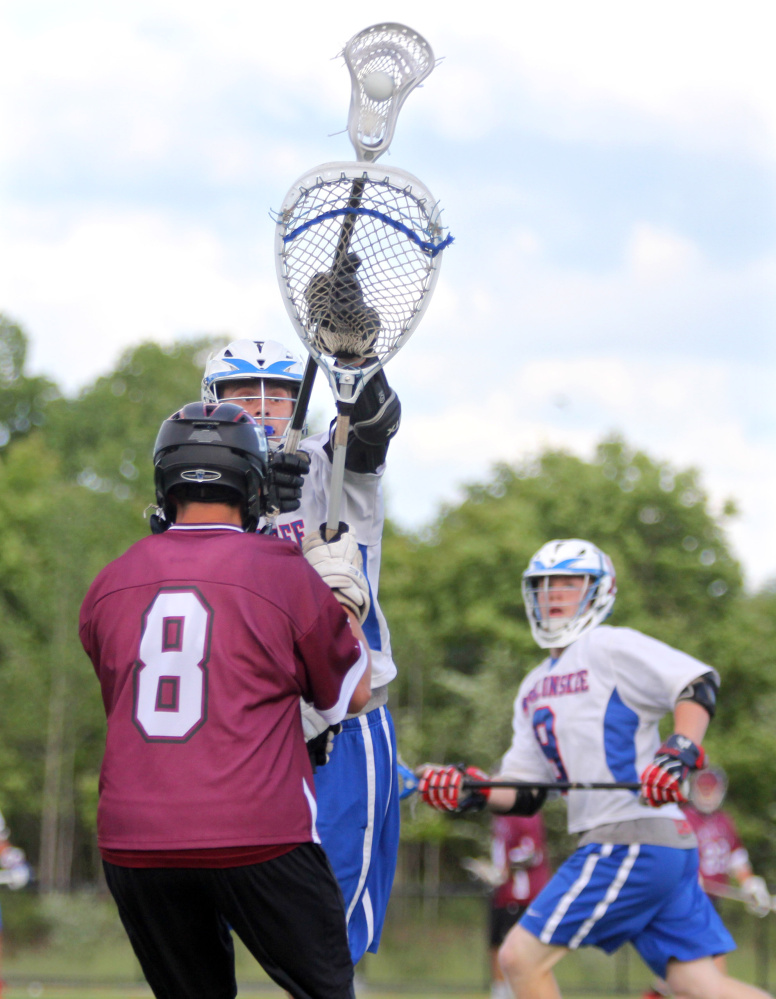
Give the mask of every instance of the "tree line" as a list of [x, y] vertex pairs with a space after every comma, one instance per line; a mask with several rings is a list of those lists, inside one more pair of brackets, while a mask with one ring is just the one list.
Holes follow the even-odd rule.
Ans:
[[[719, 710], [705, 742], [710, 758], [729, 772], [729, 802], [757, 868], [776, 880], [773, 783], [776, 772], [776, 670], [772, 669], [776, 634], [776, 587], [748, 594], [724, 530], [735, 503], [714, 517], [697, 469], [676, 469], [613, 438], [602, 442], [591, 462], [552, 449], [516, 465], [501, 464], [420, 532], [404, 531], [388, 522], [384, 539], [380, 598], [390, 625], [399, 676], [390, 689], [401, 753], [408, 763], [464, 761], [492, 769], [509, 743], [512, 701], [522, 676], [542, 658], [528, 631], [520, 591], [521, 575], [532, 553], [549, 538], [579, 536], [592, 540], [613, 558], [620, 588], [611, 623], [639, 628], [717, 667], [723, 679]], [[78, 608], [90, 582], [101, 567], [149, 530], [143, 514], [153, 499], [152, 446], [160, 423], [174, 408], [197, 397], [205, 356], [224, 339], [186, 340], [167, 347], [143, 342], [125, 352], [113, 369], [70, 398], [51, 380], [26, 374], [27, 337], [19, 324], [0, 316], [0, 748], [0, 805], [16, 841], [28, 851], [42, 890], [64, 890], [99, 877], [94, 823], [105, 724], [98, 686], [77, 637]], [[481, 818], [451, 822], [425, 808], [405, 812], [402, 834], [408, 856], [419, 856], [418, 845], [433, 843], [451, 877], [459, 857], [485, 841], [487, 825]], [[560, 842], [561, 813], [548, 809], [549, 828]]]

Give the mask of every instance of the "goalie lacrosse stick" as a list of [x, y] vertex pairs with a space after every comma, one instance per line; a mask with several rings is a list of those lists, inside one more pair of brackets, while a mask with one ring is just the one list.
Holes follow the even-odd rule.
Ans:
[[378, 171], [372, 164], [390, 145], [399, 111], [408, 94], [431, 72], [435, 61], [429, 45], [406, 26], [386, 23], [369, 27], [349, 40], [343, 53], [351, 75], [352, 87], [348, 131], [360, 162], [327, 164], [307, 173], [289, 190], [279, 215], [276, 233], [278, 277], [287, 311], [310, 356], [308, 366], [314, 362], [325, 371], [337, 404], [337, 411], [326, 536], [330, 539], [338, 530], [348, 432], [353, 406], [367, 382], [407, 340], [425, 310], [438, 274], [438, 252], [451, 241], [443, 239], [436, 203], [420, 181], [403, 171], [389, 168]]

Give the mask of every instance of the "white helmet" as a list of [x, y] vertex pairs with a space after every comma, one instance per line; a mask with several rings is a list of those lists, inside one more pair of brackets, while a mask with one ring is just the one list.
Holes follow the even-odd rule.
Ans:
[[[613, 565], [608, 556], [590, 542], [579, 539], [563, 539], [547, 542], [531, 559], [528, 568], [523, 575], [522, 593], [533, 638], [541, 648], [565, 648], [587, 630], [598, 625], [611, 614], [616, 594], [616, 579]], [[586, 576], [586, 582], [582, 589], [573, 591], [573, 607], [565, 608], [560, 603], [553, 608], [566, 611], [554, 617], [550, 616], [549, 579], [553, 576]]]
[[[231, 381], [257, 380], [264, 398], [264, 381], [287, 383], [296, 398], [303, 376], [303, 366], [301, 360], [282, 343], [271, 340], [254, 341], [246, 339], [241, 339], [232, 342], [224, 348], [211, 355], [206, 364], [202, 384], [201, 400], [206, 403], [223, 402], [221, 393], [224, 385]], [[272, 433], [272, 427], [265, 427], [270, 447], [274, 449], [281, 445], [282, 438]], [[267, 395], [267, 400], [274, 397]]]

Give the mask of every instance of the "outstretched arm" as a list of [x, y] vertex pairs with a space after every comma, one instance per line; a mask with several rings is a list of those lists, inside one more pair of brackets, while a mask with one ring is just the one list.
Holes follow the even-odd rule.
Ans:
[[[373, 473], [385, 462], [389, 443], [398, 431], [401, 417], [401, 405], [395, 391], [388, 385], [384, 370], [380, 369], [369, 379], [354, 405], [350, 426], [346, 453], [345, 466], [347, 470], [360, 473]], [[325, 448], [330, 461], [333, 455], [330, 442]]]

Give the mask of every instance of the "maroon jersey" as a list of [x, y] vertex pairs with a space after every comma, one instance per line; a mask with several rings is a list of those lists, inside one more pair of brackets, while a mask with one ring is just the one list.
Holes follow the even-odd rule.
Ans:
[[700, 874], [704, 882], [711, 882], [725, 886], [730, 884], [730, 877], [736, 869], [748, 863], [748, 854], [739, 837], [732, 820], [725, 812], [719, 810], [710, 814], [704, 814], [689, 806], [684, 806], [685, 814], [698, 840], [700, 863]]
[[551, 877], [547, 856], [545, 830], [539, 814], [530, 817], [512, 816], [494, 816], [492, 823], [492, 840], [491, 851], [493, 864], [503, 872], [504, 881], [494, 894], [492, 904], [496, 908], [503, 908], [515, 903], [525, 907], [538, 894]]
[[301, 726], [299, 697], [309, 700], [332, 723], [342, 718], [367, 662], [340, 605], [295, 544], [222, 526], [183, 525], [140, 541], [102, 571], [89, 589], [81, 610], [80, 636], [100, 680], [107, 719], [107, 740], [100, 780], [97, 841], [104, 850], [195, 850], [317, 841], [313, 778]]

